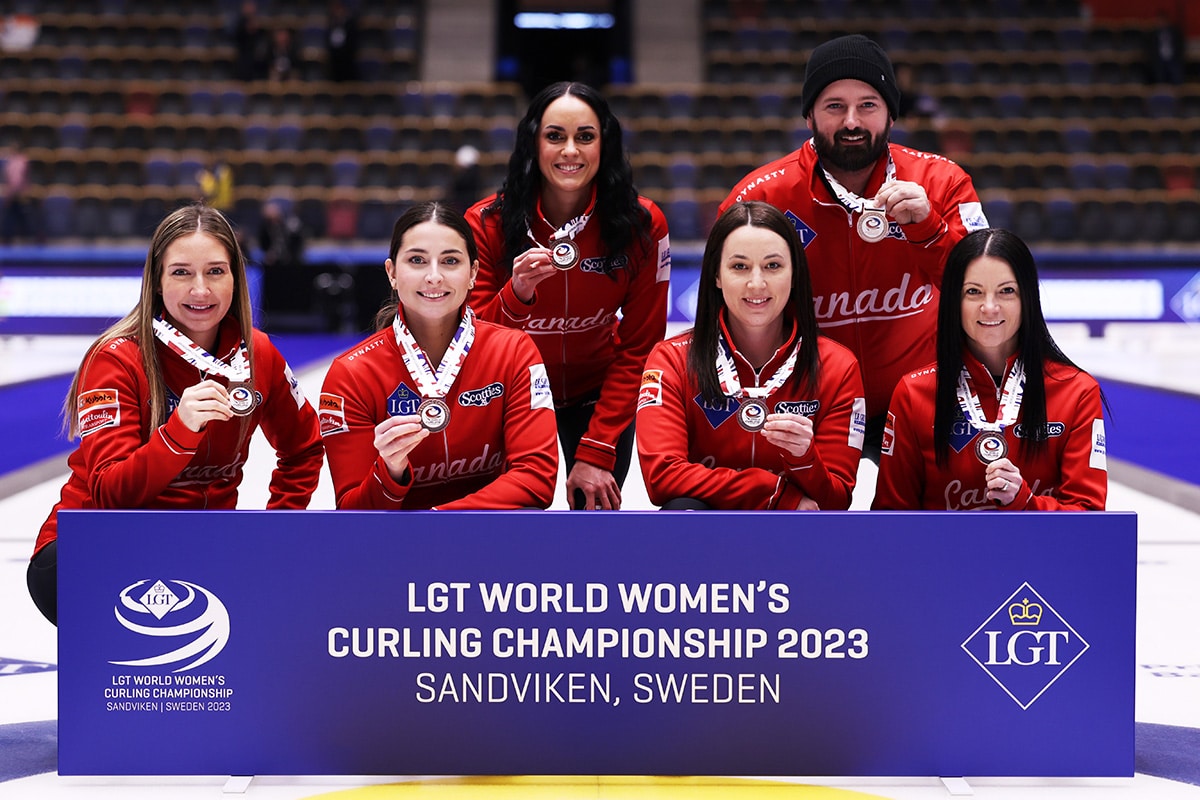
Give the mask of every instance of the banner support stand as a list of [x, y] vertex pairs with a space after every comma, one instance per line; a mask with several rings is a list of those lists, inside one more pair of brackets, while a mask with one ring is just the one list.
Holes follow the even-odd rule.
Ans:
[[964, 778], [960, 777], [940, 777], [939, 779], [950, 795], [955, 796], [973, 796], [974, 792], [972, 788]]
[[244, 794], [248, 789], [252, 781], [254, 776], [230, 776], [226, 781], [222, 789], [222, 794]]

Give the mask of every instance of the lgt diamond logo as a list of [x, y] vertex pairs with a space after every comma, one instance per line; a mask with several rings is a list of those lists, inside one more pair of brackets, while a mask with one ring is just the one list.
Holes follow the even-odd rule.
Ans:
[[166, 584], [159, 580], [144, 594], [139, 598], [139, 602], [158, 619], [160, 620], [180, 602], [178, 597]]
[[988, 617], [960, 646], [1025, 711], [1086, 652], [1090, 645], [1061, 617], [1029, 583], [1025, 582]]
[[817, 233], [797, 215], [788, 209], [784, 214], [793, 224], [799, 236], [802, 246], [806, 249], [816, 237]]
[[1198, 273], [1170, 300], [1170, 308], [1184, 321], [1193, 322], [1200, 321], [1200, 273]]

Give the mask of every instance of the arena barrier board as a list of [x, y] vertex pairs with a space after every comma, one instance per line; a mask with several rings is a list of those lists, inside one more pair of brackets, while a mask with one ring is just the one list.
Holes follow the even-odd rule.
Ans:
[[1126, 513], [340, 512], [209, 512], [65, 511], [60, 514], [59, 770], [62, 775], [581, 774], [860, 776], [1133, 776], [1134, 731], [1136, 515]]

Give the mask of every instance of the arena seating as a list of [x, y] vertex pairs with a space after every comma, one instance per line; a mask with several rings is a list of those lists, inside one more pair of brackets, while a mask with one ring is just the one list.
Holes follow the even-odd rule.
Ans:
[[[1181, 85], [1145, 85], [1143, 62], [1144, 24], [1089, 24], [1075, 0], [984, 0], [970, 5], [942, 0], [837, 2], [810, 0], [704, 0], [704, 81], [688, 85], [645, 82], [604, 88], [625, 129], [638, 187], [666, 210], [677, 239], [703, 238], [718, 204], [744, 173], [799, 146], [810, 135], [799, 111], [804, 65], [813, 47], [842, 32], [864, 32], [882, 43], [896, 62], [911, 66], [916, 87], [931, 99], [935, 112], [899, 119], [893, 140], [953, 158], [972, 174], [993, 224], [1007, 224], [1034, 242], [1051, 245], [1193, 241], [1200, 186], [1200, 74]], [[267, 26], [290, 28], [300, 43], [298, 77], [284, 82], [236, 81], [230, 23], [239, 3], [178, 0], [166, 7], [151, 0], [48, 0], [28, 4], [41, 26], [30, 49], [0, 54], [0, 154], [17, 148], [30, 159], [31, 194], [42, 203], [46, 237], [91, 240], [146, 236], [163, 209], [198, 196], [197, 172], [221, 161], [233, 169], [237, 201], [232, 214], [244, 229], [254, 224], [263, 201], [289, 202], [315, 236], [339, 239], [386, 239], [389, 219], [414, 200], [446, 195], [456, 148], [469, 144], [480, 150], [485, 192], [501, 182], [526, 99], [515, 83], [443, 84], [419, 80], [420, 0], [385, 0], [361, 5], [363, 81], [337, 84], [324, 80], [324, 1], [259, 2]]]

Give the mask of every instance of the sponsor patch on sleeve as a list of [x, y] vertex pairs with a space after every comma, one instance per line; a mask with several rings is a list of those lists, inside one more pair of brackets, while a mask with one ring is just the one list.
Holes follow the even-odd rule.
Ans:
[[284, 368], [284, 374], [289, 386], [290, 393], [296, 403], [297, 408], [301, 408], [305, 405], [306, 399], [298, 381], [295, 377], [289, 365], [285, 361]]
[[656, 282], [662, 282], [669, 281], [671, 266], [671, 255], [670, 251], [669, 234], [659, 239], [658, 246], [658, 254], [657, 263]]
[[853, 400], [848, 440], [849, 446], [862, 450], [864, 444], [866, 420], [866, 406], [864, 397], [857, 397]]
[[348, 428], [345, 420], [344, 397], [322, 392], [319, 397], [317, 413], [320, 427], [320, 432], [323, 437], [329, 435], [347, 432]]
[[117, 389], [100, 388], [86, 391], [79, 394], [77, 398], [77, 411], [80, 436], [86, 436], [102, 428], [119, 426], [120, 419], [119, 393]]
[[651, 406], [659, 406], [663, 405], [662, 394], [662, 370], [646, 370], [643, 374], [637, 402], [637, 409], [640, 410], [644, 407]]
[[1089, 466], [1096, 469], [1107, 471], [1106, 460], [1106, 444], [1104, 428], [1104, 424], [1102, 419], [1094, 419], [1092, 425], [1092, 439]]
[[881, 442], [881, 454], [890, 456], [893, 455], [895, 439], [894, 429], [895, 427], [895, 416], [890, 410], [887, 414]]
[[531, 409], [545, 408], [553, 410], [554, 404], [550, 385], [544, 364], [539, 363], [529, 366], [530, 378], [530, 397]]
[[990, 227], [989, 223], [984, 213], [980, 202], [968, 202], [959, 205], [960, 218], [964, 227], [970, 232]]

